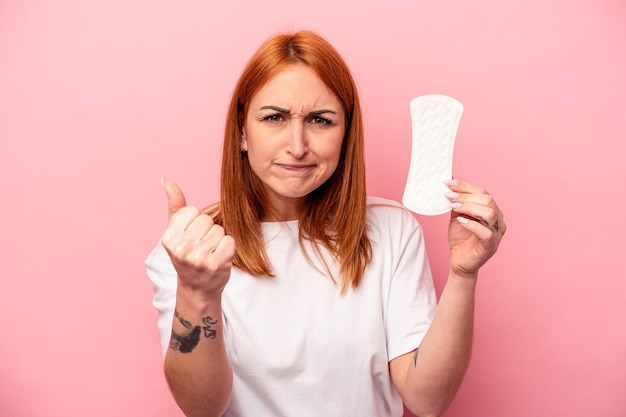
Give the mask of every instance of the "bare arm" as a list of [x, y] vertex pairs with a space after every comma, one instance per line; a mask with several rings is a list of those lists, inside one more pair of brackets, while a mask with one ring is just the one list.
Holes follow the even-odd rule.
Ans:
[[415, 414], [421, 417], [440, 416], [452, 401], [461, 383], [468, 366], [472, 347], [475, 289], [479, 270], [495, 253], [506, 230], [502, 214], [491, 196], [482, 188], [460, 181], [453, 181], [448, 184], [451, 191], [448, 195], [453, 208], [449, 229], [449, 242], [451, 253], [449, 276], [437, 307], [433, 321], [418, 350], [398, 357], [390, 362], [390, 370], [393, 381], [407, 407]]
[[217, 298], [202, 308], [186, 301], [182, 295], [177, 295], [177, 305], [172, 330], [172, 338], [165, 359], [164, 367], [166, 378], [175, 400], [186, 416], [221, 416], [229, 405], [232, 391], [232, 370], [227, 355], [224, 342], [221, 306], [221, 299]]
[[421, 417], [439, 416], [449, 406], [461, 383], [469, 362], [472, 343], [474, 299], [475, 280], [456, 277], [451, 273], [440, 299], [433, 321], [418, 350], [403, 355], [390, 361], [390, 370], [394, 383], [407, 407], [415, 414]]
[[164, 187], [168, 198], [169, 212], [168, 226], [162, 237], [162, 242], [178, 275], [175, 313], [172, 325], [172, 336], [165, 356], [164, 369], [166, 378], [175, 400], [186, 416], [220, 417], [229, 405], [232, 392], [232, 371], [225, 347], [221, 299], [224, 288], [229, 279], [235, 247], [233, 239], [226, 235], [223, 228], [214, 224], [213, 219], [192, 206], [187, 206], [183, 194], [176, 184], [164, 179]]

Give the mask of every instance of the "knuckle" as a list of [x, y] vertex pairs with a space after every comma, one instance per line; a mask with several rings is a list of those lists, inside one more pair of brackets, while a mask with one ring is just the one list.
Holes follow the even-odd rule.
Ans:
[[222, 226], [215, 224], [213, 224], [210, 228], [209, 232], [208, 232], [211, 236], [212, 239], [217, 239], [221, 240], [222, 239], [226, 236], [225, 231], [225, 230]]
[[193, 252], [189, 252], [185, 258], [185, 261], [189, 267], [193, 267], [195, 269], [202, 269], [206, 256], [204, 253], [197, 251], [191, 251]]
[[203, 261], [203, 269], [212, 276], [218, 273], [224, 269], [224, 264], [219, 257], [213, 255], [206, 257]]
[[225, 235], [223, 238], [227, 247], [233, 252], [235, 251], [235, 246], [236, 248], [235, 239], [228, 235]]
[[161, 244], [167, 249], [169, 248], [172, 235], [171, 231], [168, 229], [166, 229], [162, 235], [161, 238]]
[[213, 230], [215, 230], [215, 232], [225, 236], [226, 235], [225, 230], [223, 226], [217, 224], [213, 224], [212, 229]]
[[216, 225], [213, 218], [209, 215], [203, 215], [204, 221], [207, 223], [210, 228], [216, 227], [219, 225]]
[[175, 231], [168, 229], [163, 233], [161, 239], [161, 243], [166, 250], [170, 255], [178, 253], [180, 246], [178, 237]]
[[212, 257], [207, 260], [207, 269], [211, 271], [215, 272], [220, 270], [222, 265], [221, 264], [216, 257]]
[[181, 217], [183, 216], [196, 217], [200, 214], [200, 210], [195, 206], [191, 205], [181, 208], [176, 214], [175, 212], [174, 216], [178, 215]]

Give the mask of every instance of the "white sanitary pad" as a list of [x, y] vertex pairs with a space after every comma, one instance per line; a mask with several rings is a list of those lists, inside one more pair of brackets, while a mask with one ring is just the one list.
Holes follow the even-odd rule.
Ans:
[[439, 215], [450, 211], [450, 202], [443, 194], [449, 190], [442, 181], [452, 179], [452, 164], [455, 139], [458, 127], [463, 111], [463, 105], [457, 100], [451, 97], [435, 94], [418, 96], [410, 102], [410, 107], [412, 126], [412, 147], [410, 165], [402, 203], [413, 212], [424, 215]]

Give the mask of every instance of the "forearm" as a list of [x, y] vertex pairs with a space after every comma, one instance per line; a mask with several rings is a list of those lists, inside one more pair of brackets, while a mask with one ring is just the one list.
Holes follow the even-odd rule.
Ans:
[[471, 352], [473, 331], [474, 302], [476, 278], [458, 277], [451, 272], [440, 298], [433, 321], [418, 350], [408, 365], [404, 398], [407, 407], [419, 416], [440, 415], [449, 405], [457, 392], [467, 368]]
[[232, 370], [226, 352], [223, 331], [221, 301], [219, 297], [205, 305], [190, 302], [178, 294], [176, 312], [173, 322], [171, 342], [166, 354], [164, 367], [165, 375], [172, 393], [179, 406], [188, 417], [203, 416], [221, 416], [229, 405], [232, 391]]

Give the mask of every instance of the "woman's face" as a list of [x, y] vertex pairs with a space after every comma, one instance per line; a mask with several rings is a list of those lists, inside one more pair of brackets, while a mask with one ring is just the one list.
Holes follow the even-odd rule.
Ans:
[[261, 220], [273, 221], [298, 219], [305, 207], [305, 197], [325, 182], [333, 173], [338, 165], [345, 128], [345, 115], [341, 103], [313, 71], [304, 65], [293, 65], [280, 72], [268, 81], [251, 99], [243, 127], [241, 149], [247, 152], [251, 168], [263, 183], [272, 206], [278, 211], [279, 218], [266, 218]]

